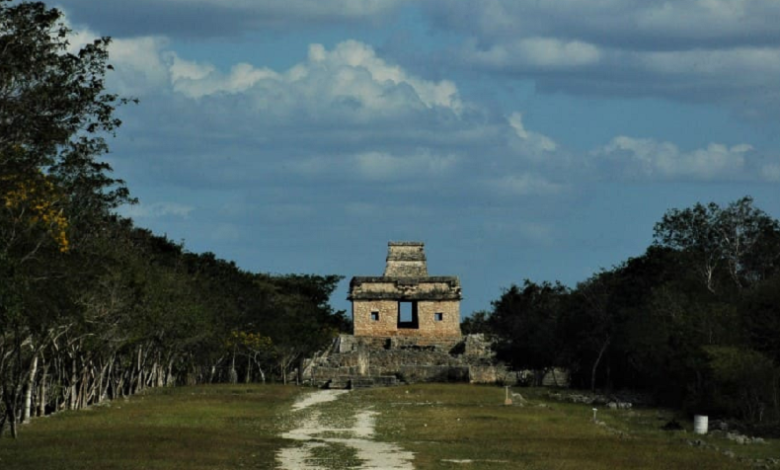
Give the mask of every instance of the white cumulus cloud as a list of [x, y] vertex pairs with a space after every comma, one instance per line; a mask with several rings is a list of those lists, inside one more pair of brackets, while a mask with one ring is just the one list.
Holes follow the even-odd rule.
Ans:
[[514, 147], [519, 147], [524, 151], [528, 151], [533, 157], [543, 153], [554, 152], [558, 149], [558, 145], [550, 138], [542, 134], [527, 130], [524, 125], [522, 119], [522, 113], [518, 112], [514, 112], [509, 116], [508, 121], [510, 127], [514, 130], [514, 134], [520, 141], [519, 145], [515, 144]]
[[473, 41], [467, 44], [462, 51], [467, 61], [492, 68], [515, 67], [546, 69], [568, 69], [598, 64], [602, 57], [602, 52], [599, 47], [579, 40], [567, 41], [557, 38], [531, 37], [495, 44], [486, 49], [482, 49]]
[[434, 178], [444, 176], [456, 165], [458, 158], [453, 155], [440, 156], [425, 150], [421, 150], [408, 155], [394, 155], [383, 152], [366, 152], [354, 156], [354, 162], [361, 176], [372, 179], [383, 180], [397, 178]]
[[211, 64], [188, 61], [163, 47], [166, 43], [156, 38], [138, 38], [116, 42], [112, 47], [113, 60], [117, 65], [117, 83], [123, 92], [143, 95], [143, 91], [156, 92], [166, 88], [190, 98], [198, 98], [222, 94], [243, 94], [246, 98], [245, 105], [267, 110], [278, 117], [296, 117], [303, 109], [312, 116], [326, 112], [345, 115], [365, 121], [375, 116], [397, 116], [412, 112], [440, 109], [457, 114], [463, 112], [464, 106], [455, 83], [447, 80], [429, 81], [409, 74], [397, 65], [389, 63], [378, 56], [373, 48], [363, 43], [351, 40], [345, 41], [328, 50], [318, 44], [311, 45], [307, 59], [284, 71], [277, 71], [244, 63], [235, 64], [228, 73], [223, 73]]
[[747, 155], [753, 150], [752, 146], [745, 144], [730, 146], [711, 142], [707, 147], [686, 152], [681, 150], [672, 142], [661, 142], [651, 139], [638, 139], [625, 136], [620, 136], [615, 138], [607, 145], [593, 152], [593, 154], [608, 161], [626, 176], [634, 178], [654, 178], [658, 179], [677, 178], [688, 178], [696, 180], [730, 179], [742, 176], [746, 167]]

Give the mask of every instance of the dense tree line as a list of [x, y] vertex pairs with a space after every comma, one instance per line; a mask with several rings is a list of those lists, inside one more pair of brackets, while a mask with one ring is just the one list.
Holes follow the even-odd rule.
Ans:
[[745, 197], [724, 207], [713, 203], [668, 211], [654, 228], [654, 242], [642, 256], [630, 259], [613, 268], [597, 273], [571, 290], [559, 284], [530, 282], [505, 290], [489, 312], [480, 312], [465, 322], [463, 330], [495, 334], [497, 354], [518, 368], [542, 371], [558, 366], [570, 369], [574, 386], [586, 388], [631, 388], [652, 392], [661, 402], [690, 410], [757, 422], [780, 421], [780, 225]]
[[19, 422], [61, 409], [76, 409], [148, 388], [183, 383], [287, 380], [302, 358], [320, 348], [348, 324], [342, 312], [333, 312], [327, 301], [340, 276], [289, 275], [277, 276], [250, 273], [209, 253], [197, 255], [114, 214], [119, 205], [133, 202], [123, 181], [112, 177], [110, 166], [100, 159], [108, 150], [106, 140], [122, 123], [114, 116], [115, 108], [133, 102], [105, 91], [104, 76], [111, 69], [106, 48], [111, 40], [102, 37], [74, 52], [68, 50], [69, 29], [63, 25], [60, 12], [37, 2], [0, 1], [0, 435], [8, 429], [16, 437]]

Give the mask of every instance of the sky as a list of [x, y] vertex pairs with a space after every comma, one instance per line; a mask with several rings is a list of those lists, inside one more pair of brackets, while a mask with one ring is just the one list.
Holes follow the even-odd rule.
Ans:
[[772, 217], [780, 218], [780, 4], [777, 0], [247, 0], [59, 0], [73, 33], [72, 48], [97, 36], [112, 36], [109, 90], [141, 100], [117, 111], [123, 121], [107, 159], [141, 203], [120, 209], [120, 214], [197, 252], [210, 251], [253, 272], [339, 274], [346, 277], [330, 301], [335, 308], [350, 311], [346, 298], [349, 277], [382, 275], [389, 241], [424, 241], [430, 275], [459, 275], [463, 289], [462, 316], [486, 309], [512, 284], [559, 280], [570, 287], [643, 252], [653, 241], [653, 227], [667, 210], [711, 201], [724, 205], [748, 195]]

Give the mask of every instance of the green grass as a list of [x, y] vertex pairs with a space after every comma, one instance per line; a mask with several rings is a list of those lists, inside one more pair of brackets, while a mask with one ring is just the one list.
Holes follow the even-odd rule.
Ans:
[[[378, 389], [350, 395], [347, 400], [375, 403], [375, 410], [382, 412], [378, 427], [381, 439], [395, 442], [416, 453], [415, 468], [422, 469], [465, 468], [474, 469], [506, 468], [525, 469], [717, 469], [746, 468], [746, 464], [716, 451], [688, 446], [687, 441], [699, 438], [690, 432], [667, 432], [659, 429], [672, 415], [656, 410], [599, 410], [599, 417], [606, 425], [592, 423], [592, 406], [544, 401], [532, 398], [524, 407], [503, 405], [504, 392], [503, 388], [460, 385], [420, 385], [387, 389]], [[745, 458], [780, 457], [780, 446], [776, 441], [763, 446], [732, 446]], [[704, 438], [726, 449], [725, 439]], [[474, 461], [470, 464], [446, 462], [466, 459]], [[529, 394], [527, 389], [517, 389], [522, 393]]]
[[211, 469], [274, 468], [275, 451], [286, 443], [278, 436], [277, 417], [287, 409], [300, 390], [293, 387], [271, 386], [203, 386], [160, 390], [84, 411], [60, 413], [50, 417], [38, 419], [22, 427], [18, 440], [0, 439], [0, 468], [4, 470], [148, 469], [152, 470], [186, 469], [190, 470]]
[[[547, 401], [539, 390], [516, 389], [530, 400], [525, 406], [503, 406], [504, 389], [498, 387], [432, 384], [357, 391], [341, 396], [338, 401], [318, 405], [315, 410], [335, 427], [347, 427], [357, 411], [369, 409], [379, 412], [375, 439], [398, 444], [402, 449], [414, 452], [415, 469], [725, 469], [750, 468], [750, 464], [722, 455], [726, 449], [745, 459], [780, 457], [780, 444], [773, 440], [764, 445], [739, 446], [714, 435], [702, 438], [709, 446], [719, 446], [720, 450], [689, 447], [687, 441], [701, 438], [688, 431], [665, 432], [659, 427], [673, 417], [669, 411], [651, 409], [629, 410], [599, 410], [598, 417], [605, 425], [593, 424], [591, 406]], [[281, 438], [281, 433], [294, 428], [312, 409], [292, 414], [290, 407], [296, 396], [311, 390], [279, 386], [206, 386], [161, 390], [86, 411], [60, 414], [24, 425], [19, 440], [0, 439], [0, 470], [148, 469], [227, 469], [276, 468], [276, 451], [301, 444]], [[314, 448], [313, 459], [324, 468], [359, 468], [359, 459], [350, 447], [333, 445]]]

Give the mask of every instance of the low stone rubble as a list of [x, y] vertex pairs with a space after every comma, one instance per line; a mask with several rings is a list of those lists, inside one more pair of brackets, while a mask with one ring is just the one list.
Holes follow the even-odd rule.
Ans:
[[634, 392], [617, 392], [609, 394], [602, 394], [578, 391], [577, 392], [561, 391], [551, 391], [547, 393], [548, 398], [558, 401], [574, 403], [581, 403], [591, 405], [601, 405], [611, 409], [630, 409], [635, 406], [648, 406], [653, 404], [653, 400], [650, 396]]
[[730, 433], [726, 433], [726, 439], [733, 441], [740, 445], [761, 444], [765, 444], [764, 439], [759, 437], [751, 437], [747, 436], [737, 433]]
[[[770, 469], [780, 467], [780, 458], [751, 459], [743, 457], [737, 457], [735, 453], [731, 450], [722, 448], [717, 445], [713, 444], [702, 439], [694, 439], [685, 441], [689, 446], [711, 451], [718, 452], [725, 456], [750, 465], [753, 469]], [[766, 442], [761, 438], [753, 438], [735, 433], [727, 433], [726, 438], [741, 445], [750, 444], [761, 444]], [[717, 435], [717, 431], [710, 434]]]

